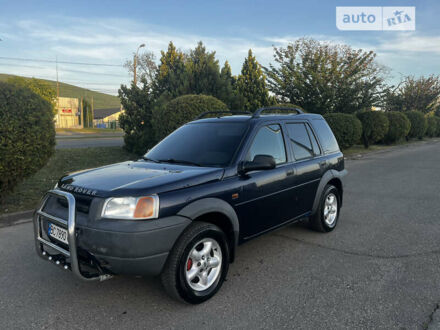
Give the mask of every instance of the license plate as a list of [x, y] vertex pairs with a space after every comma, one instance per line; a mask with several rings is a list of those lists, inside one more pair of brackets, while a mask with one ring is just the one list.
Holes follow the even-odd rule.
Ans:
[[55, 225], [51, 223], [49, 223], [48, 230], [48, 235], [68, 245], [68, 243], [67, 234], [68, 234], [67, 230]]

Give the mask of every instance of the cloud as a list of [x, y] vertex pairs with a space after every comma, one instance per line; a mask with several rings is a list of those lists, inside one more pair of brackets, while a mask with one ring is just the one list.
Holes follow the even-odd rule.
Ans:
[[[11, 43], [10, 56], [36, 58], [53, 58], [57, 56], [59, 60], [100, 63], [123, 64], [127, 59], [131, 59], [138, 45], [146, 42], [146, 49], [155, 53], [156, 57], [160, 58], [160, 51], [167, 48], [169, 41], [173, 41], [176, 46], [185, 52], [194, 47], [201, 39], [210, 51], [215, 51], [221, 65], [228, 59], [234, 74], [238, 74], [249, 49], [253, 50], [254, 54], [262, 65], [266, 66], [273, 61], [273, 46], [285, 46], [304, 35], [299, 35], [249, 36], [216, 38], [201, 34], [189, 34], [182, 31], [171, 30], [164, 26], [153, 25], [128, 19], [110, 18], [85, 19], [65, 16], [40, 19], [29, 19], [0, 23], [3, 36], [7, 36]], [[413, 73], [415, 66], [420, 74], [430, 71], [438, 61], [433, 58], [440, 54], [440, 37], [422, 35], [418, 33], [385, 32], [381, 34], [344, 34], [333, 35], [317, 34], [307, 36], [318, 40], [336, 43], [346, 43], [355, 48], [370, 49], [378, 52], [378, 61], [405, 74]], [[127, 84], [130, 80], [125, 68], [93, 67], [60, 66], [60, 79], [83, 82], [85, 86], [98, 88], [98, 84], [86, 83], [91, 80], [105, 84], [106, 89], [116, 89], [122, 83]], [[45, 77], [54, 76], [54, 65], [48, 64], [40, 68], [32, 68], [26, 63], [27, 67], [6, 66], [0, 62], [0, 70], [4, 72]], [[417, 66], [412, 65], [418, 61], [420, 52], [425, 54], [427, 60]]]

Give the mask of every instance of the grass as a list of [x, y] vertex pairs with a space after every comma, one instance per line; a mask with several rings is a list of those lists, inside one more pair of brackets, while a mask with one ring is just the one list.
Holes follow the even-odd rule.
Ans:
[[16, 187], [15, 191], [4, 199], [1, 205], [0, 214], [29, 210], [36, 208], [40, 199], [46, 191], [53, 188], [59, 178], [66, 173], [89, 168], [97, 167], [113, 163], [136, 159], [136, 156], [125, 151], [119, 147], [98, 147], [96, 148], [64, 149], [56, 150], [55, 155], [49, 160], [48, 164], [33, 176], [26, 179]]
[[[59, 84], [60, 88], [60, 97], [66, 97], [79, 98], [83, 97], [90, 101], [92, 96], [94, 101], [94, 109], [115, 108], [120, 108], [120, 99], [116, 96], [110, 95], [94, 91], [76, 86], [60, 82]], [[0, 81], [5, 81], [11, 78], [15, 75], [4, 74], [0, 74]], [[56, 89], [56, 81], [50, 80], [41, 79], [51, 84]]]

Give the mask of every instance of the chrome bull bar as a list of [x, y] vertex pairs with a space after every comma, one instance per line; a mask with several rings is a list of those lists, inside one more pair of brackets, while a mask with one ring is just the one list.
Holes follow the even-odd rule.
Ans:
[[[79, 264], [76, 241], [76, 202], [74, 196], [70, 193], [59, 190], [49, 190], [43, 199], [39, 208], [34, 215], [34, 221], [35, 242], [37, 253], [39, 256], [46, 260], [53, 261], [58, 265], [60, 265], [59, 260], [56, 260], [44, 250], [44, 246], [47, 246], [55, 250], [70, 260], [70, 268], [67, 264], [63, 265], [64, 269], [71, 269], [76, 276], [82, 280], [87, 281], [92, 281], [96, 280], [105, 281], [113, 276], [106, 274], [90, 277], [84, 276], [81, 271]], [[42, 237], [41, 217], [44, 217], [56, 223], [66, 227], [68, 232], [67, 239], [69, 247], [69, 251], [47, 240]], [[62, 197], [66, 199], [68, 204], [68, 220], [62, 219], [44, 212], [43, 209], [50, 195], [58, 197]]]

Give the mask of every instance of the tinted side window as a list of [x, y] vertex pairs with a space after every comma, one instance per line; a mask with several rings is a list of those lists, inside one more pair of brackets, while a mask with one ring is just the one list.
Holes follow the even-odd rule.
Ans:
[[312, 123], [320, 141], [321, 145], [326, 153], [339, 151], [339, 147], [337, 142], [330, 128], [326, 122], [325, 120], [321, 119], [319, 120], [313, 120]]
[[276, 124], [274, 125], [270, 125], [260, 128], [257, 134], [254, 139], [245, 160], [252, 161], [256, 155], [268, 155], [272, 156], [275, 160], [277, 164], [286, 162], [286, 155], [283, 136], [282, 131], [280, 125]]
[[305, 124], [301, 123], [294, 123], [292, 124], [287, 124], [288, 132], [294, 154], [296, 160], [300, 160], [310, 158], [314, 156], [314, 152], [311, 140], [307, 131]]
[[312, 130], [308, 124], [306, 124], [307, 130], [309, 134], [310, 138], [312, 142], [313, 149], [315, 156], [320, 155], [321, 153], [318, 143], [314, 134]]

